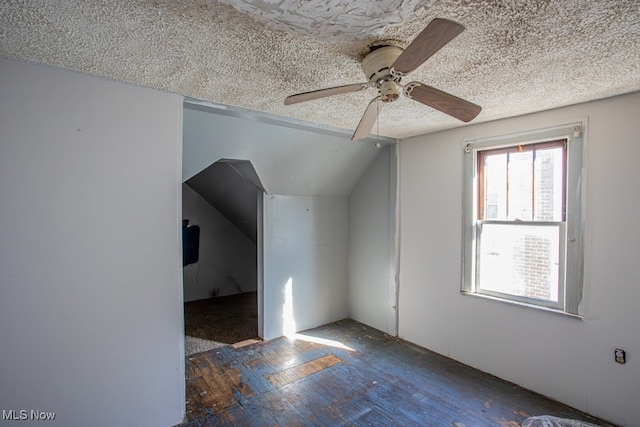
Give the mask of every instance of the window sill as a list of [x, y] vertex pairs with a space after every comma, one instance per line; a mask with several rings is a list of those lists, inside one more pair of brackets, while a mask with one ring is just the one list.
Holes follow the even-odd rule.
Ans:
[[567, 317], [582, 320], [583, 316], [581, 315], [570, 313], [560, 310], [542, 306], [530, 304], [524, 302], [511, 300], [488, 295], [471, 292], [461, 291], [460, 292], [461, 295], [490, 300], [506, 304], [519, 306], [540, 311], [551, 313], [565, 317]]

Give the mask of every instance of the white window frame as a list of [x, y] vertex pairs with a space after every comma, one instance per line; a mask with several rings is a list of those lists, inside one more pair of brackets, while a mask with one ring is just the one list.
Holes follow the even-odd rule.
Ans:
[[[584, 263], [584, 232], [585, 182], [586, 136], [587, 122], [586, 118], [579, 121], [557, 126], [505, 135], [464, 140], [464, 174], [463, 225], [463, 270], [461, 291], [465, 294], [476, 295], [504, 301], [578, 316], [582, 316], [582, 306]], [[566, 223], [561, 224], [561, 234], [560, 249], [562, 253], [560, 259], [564, 258], [564, 265], [560, 265], [560, 272], [559, 299], [558, 303], [479, 289], [477, 275], [477, 248], [482, 224], [488, 221], [478, 221], [477, 182], [478, 171], [477, 156], [479, 151], [552, 141], [560, 139], [567, 139], [566, 170]], [[503, 221], [491, 221], [495, 223], [510, 223]], [[546, 223], [535, 222], [536, 226]], [[522, 226], [527, 223], [519, 222]]]

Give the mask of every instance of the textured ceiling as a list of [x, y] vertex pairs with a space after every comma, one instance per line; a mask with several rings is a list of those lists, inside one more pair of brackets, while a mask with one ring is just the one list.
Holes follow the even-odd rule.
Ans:
[[[294, 93], [365, 81], [359, 62], [369, 46], [380, 40], [393, 40], [406, 46], [435, 16], [463, 23], [465, 31], [404, 80], [418, 80], [483, 106], [483, 111], [472, 123], [512, 116], [640, 90], [640, 1], [575, 0], [433, 1], [401, 0], [378, 1], [316, 0], [136, 0], [1, 0], [0, 5], [0, 56], [42, 63], [175, 93], [190, 97], [353, 130], [370, 99], [377, 95], [373, 89], [284, 107], [283, 98]], [[404, 98], [386, 107], [373, 132], [396, 139], [463, 125], [458, 121], [421, 104]]]

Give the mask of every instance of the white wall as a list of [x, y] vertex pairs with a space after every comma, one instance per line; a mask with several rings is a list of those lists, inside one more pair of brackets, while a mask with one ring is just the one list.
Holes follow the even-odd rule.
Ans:
[[183, 183], [182, 188], [182, 196], [183, 218], [190, 220], [189, 225], [196, 225], [200, 226], [199, 262], [184, 267], [184, 301], [191, 301], [214, 297], [214, 289], [218, 290], [217, 296], [222, 296], [257, 290], [257, 269], [256, 246], [248, 237], [232, 224], [218, 211], [189, 186]]
[[348, 200], [346, 196], [309, 197], [265, 195], [264, 200], [265, 219], [264, 226], [264, 297], [265, 301], [264, 338], [271, 339], [287, 333], [308, 329], [348, 317], [347, 289], [348, 275], [347, 261], [348, 247]]
[[184, 142], [183, 181], [187, 180], [220, 159], [231, 159], [250, 160], [267, 193], [304, 196], [317, 195], [347, 195], [378, 152], [372, 143], [363, 141], [355, 143], [350, 140], [350, 135], [339, 136], [321, 132], [225, 115], [199, 110], [187, 105], [184, 110]]
[[[640, 418], [640, 321], [638, 276], [640, 227], [637, 215], [640, 210], [640, 167], [639, 119], [640, 93], [628, 95], [510, 119], [475, 125], [402, 141], [401, 162], [401, 245], [399, 331], [401, 337], [475, 367], [566, 403], [574, 407], [623, 425], [637, 425]], [[460, 294], [462, 240], [463, 138], [499, 135], [571, 122], [588, 115], [587, 144], [587, 187], [584, 319], [580, 320], [537, 310]], [[628, 362], [625, 366], [614, 363], [614, 347], [627, 349]]]
[[219, 159], [237, 159], [250, 161], [268, 194], [264, 194], [263, 221], [259, 226], [263, 227], [262, 258], [262, 284], [258, 283], [259, 326], [266, 340], [284, 335], [285, 292], [287, 281], [291, 278], [292, 301], [289, 307], [296, 324], [295, 330], [299, 331], [348, 317], [348, 195], [362, 173], [374, 159], [378, 151], [370, 143], [353, 143], [347, 135], [342, 136], [215, 113], [210, 109], [189, 107], [184, 109], [184, 167], [183, 178], [187, 179]]
[[179, 198], [180, 194], [182, 101], [180, 97], [42, 66], [0, 59], [0, 260], [0, 409], [55, 411], [57, 416], [51, 426], [171, 426], [181, 421], [185, 407]]
[[396, 148], [393, 144], [382, 149], [374, 161], [361, 177], [349, 196], [349, 316], [353, 319], [383, 331], [391, 335], [396, 335], [396, 286], [395, 282], [396, 266], [395, 246], [396, 224], [395, 216], [396, 184]]

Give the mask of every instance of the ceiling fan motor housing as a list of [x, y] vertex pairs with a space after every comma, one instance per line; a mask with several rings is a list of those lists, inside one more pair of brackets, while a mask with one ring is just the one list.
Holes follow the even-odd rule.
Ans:
[[385, 80], [394, 80], [394, 78], [391, 74], [391, 66], [403, 51], [403, 49], [394, 45], [388, 45], [377, 48], [368, 54], [362, 61], [362, 69], [370, 84], [371, 84], [378, 88]]

